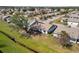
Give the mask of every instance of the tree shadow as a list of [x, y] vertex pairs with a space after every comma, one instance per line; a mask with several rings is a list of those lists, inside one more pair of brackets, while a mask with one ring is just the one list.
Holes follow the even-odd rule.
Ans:
[[0, 49], [0, 53], [4, 53], [1, 51]]
[[[3, 48], [7, 46], [8, 45], [0, 44], [0, 48]], [[0, 49], [0, 53], [4, 53], [1, 51]]]
[[0, 44], [0, 48], [3, 48], [7, 46], [8, 45]]

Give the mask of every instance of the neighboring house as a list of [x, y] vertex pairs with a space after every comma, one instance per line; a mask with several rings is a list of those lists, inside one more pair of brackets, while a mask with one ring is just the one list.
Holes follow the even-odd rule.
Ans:
[[63, 22], [67, 21], [67, 25], [73, 27], [79, 27], [79, 11], [75, 11], [66, 15], [62, 18], [61, 22]]
[[79, 44], [79, 28], [71, 28], [73, 27], [70, 28], [64, 25], [60, 24], [54, 24], [58, 26], [57, 27], [53, 34], [53, 36], [57, 37], [57, 38], [61, 35], [60, 33], [61, 31], [65, 31], [65, 32], [69, 34], [67, 35], [69, 35], [71, 39], [70, 38], [70, 42], [77, 43], [78, 42]]
[[45, 21], [39, 20], [34, 20], [31, 22], [30, 23], [28, 28], [30, 29], [31, 28], [35, 29], [34, 28], [39, 29], [37, 30], [44, 34], [50, 33], [49, 34], [53, 32], [54, 32], [54, 30], [58, 27], [52, 24], [49, 23], [53, 21], [51, 19], [45, 20], [43, 20]]
[[11, 20], [11, 16], [3, 16], [2, 19], [7, 22], [9, 23]]

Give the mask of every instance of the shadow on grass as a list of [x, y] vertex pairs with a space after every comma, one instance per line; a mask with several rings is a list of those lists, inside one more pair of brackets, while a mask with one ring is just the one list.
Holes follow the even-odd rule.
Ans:
[[[6, 46], [8, 45], [1, 44], [0, 43], [0, 48], [8, 47]], [[0, 49], [0, 53], [4, 53], [1, 51]]]
[[0, 53], [4, 53], [1, 51], [0, 49]]
[[8, 45], [0, 44], [0, 48], [3, 48], [7, 46]]
[[[15, 38], [2, 31], [0, 31], [0, 33], [4, 34], [5, 35], [9, 38], [16, 43], [17, 43], [22, 46], [36, 53], [40, 53], [37, 51], [36, 51], [29, 47], [17, 41], [16, 40]], [[6, 45], [0, 45], [0, 48], [6, 47]]]

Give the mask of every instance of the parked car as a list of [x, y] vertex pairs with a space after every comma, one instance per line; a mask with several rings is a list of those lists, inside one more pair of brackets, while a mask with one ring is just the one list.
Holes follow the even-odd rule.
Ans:
[[49, 28], [48, 33], [49, 34], [50, 34], [54, 32], [57, 27], [57, 25], [53, 25]]

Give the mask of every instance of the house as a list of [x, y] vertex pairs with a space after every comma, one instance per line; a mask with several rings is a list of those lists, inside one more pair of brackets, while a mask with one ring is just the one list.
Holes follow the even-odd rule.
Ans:
[[54, 20], [48, 19], [46, 20], [34, 20], [30, 22], [28, 23], [30, 23], [28, 27], [28, 29], [34, 29], [35, 30], [36, 29], [40, 32], [44, 34], [52, 33], [57, 27], [54, 27], [56, 26], [50, 23], [51, 22]]
[[75, 11], [73, 12], [72, 12], [66, 15], [62, 18], [61, 22], [65, 22], [66, 21], [68, 26], [75, 27], [79, 27], [79, 11]]
[[11, 20], [11, 16], [3, 16], [2, 19], [7, 22], [9, 23]]
[[70, 42], [77, 43], [79, 43], [79, 28], [70, 27], [60, 24], [54, 24], [58, 26], [57, 27], [55, 31], [53, 32], [53, 36], [58, 38], [61, 34], [59, 33], [62, 31], [66, 31], [64, 32], [68, 33], [68, 35], [69, 35], [71, 39], [70, 38]]

